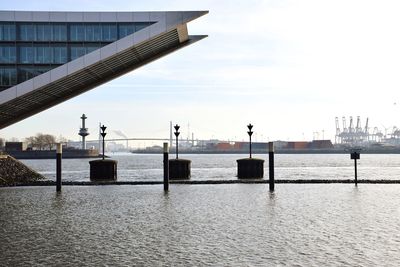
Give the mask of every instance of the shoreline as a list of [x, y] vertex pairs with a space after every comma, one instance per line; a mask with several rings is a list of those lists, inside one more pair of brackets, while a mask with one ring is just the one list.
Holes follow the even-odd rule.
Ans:
[[[260, 179], [243, 179], [241, 180], [176, 180], [170, 181], [170, 184], [202, 185], [221, 184], [268, 184], [270, 180]], [[93, 186], [116, 185], [162, 185], [164, 181], [98, 181], [94, 182], [90, 181], [63, 181], [61, 185], [68, 186]], [[280, 180], [275, 180], [275, 184], [354, 184], [354, 179], [345, 179], [341, 180], [337, 179], [332, 180], [320, 179], [298, 179], [294, 180], [282, 179], [278, 179]], [[36, 182], [21, 183], [12, 185], [0, 185], [0, 188], [15, 187], [42, 186], [56, 186], [56, 181], [38, 181]], [[362, 180], [358, 180], [358, 184], [400, 184], [400, 180], [387, 180], [381, 179], [377, 180], [366, 179]]]
[[[350, 151], [343, 149], [275, 149], [274, 153], [277, 154], [301, 154], [299, 155], [306, 154], [350, 154]], [[212, 155], [225, 154], [249, 154], [249, 151], [245, 150], [207, 150], [195, 151], [179, 150], [179, 154], [208, 154]], [[400, 154], [400, 148], [386, 149], [365, 149], [365, 148], [361, 150], [361, 154]], [[164, 153], [161, 150], [157, 151], [142, 150], [134, 150], [129, 152], [132, 154], [142, 155], [149, 154], [160, 154]], [[267, 150], [262, 150], [254, 149], [252, 154], [267, 154], [270, 152]], [[169, 154], [173, 154], [176, 152], [170, 151]]]

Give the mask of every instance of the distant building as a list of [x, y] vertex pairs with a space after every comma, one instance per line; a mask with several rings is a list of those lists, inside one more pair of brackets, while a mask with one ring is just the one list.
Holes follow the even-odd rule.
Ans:
[[23, 142], [6, 142], [5, 145], [5, 151], [25, 151], [27, 148], [27, 143]]
[[334, 148], [333, 144], [332, 144], [331, 140], [313, 140], [310, 145], [310, 148], [315, 149], [329, 149]]
[[331, 141], [332, 140], [314, 140], [310, 142], [304, 141], [287, 142], [287, 146], [282, 148], [299, 150], [304, 149], [331, 149], [334, 147]]
[[112, 152], [117, 152], [126, 151], [125, 145], [114, 142], [107, 142], [106, 145], [106, 150]]

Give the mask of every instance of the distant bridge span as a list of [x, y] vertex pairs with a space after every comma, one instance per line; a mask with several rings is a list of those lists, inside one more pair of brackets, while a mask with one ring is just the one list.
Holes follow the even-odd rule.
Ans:
[[[74, 97], [177, 50], [200, 40], [206, 36], [192, 36], [188, 34], [187, 23], [199, 17], [208, 13], [208, 11], [156, 12], [38, 12], [16, 11], [0, 11], [0, 22], [7, 26], [7, 35], [2, 36], [1, 42], [5, 41], [8, 51], [12, 51], [6, 60], [7, 64], [0, 66], [0, 75], [3, 81], [0, 85], [0, 129], [4, 128]], [[51, 28], [50, 32], [58, 33], [45, 35], [49, 32], [42, 29], [44, 24]], [[43, 74], [44, 65], [47, 69]], [[28, 22], [31, 28], [26, 28]]]
[[[126, 141], [166, 141], [170, 142], [170, 138], [161, 138], [141, 137], [143, 138], [137, 137], [139, 138], [121, 138], [105, 139], [105, 142], [109, 142]], [[189, 142], [193, 141], [198, 142], [208, 142], [212, 141], [221, 142], [247, 142], [247, 141], [240, 140], [242, 141], [235, 140], [231, 140], [211, 139], [213, 140], [207, 139], [194, 139], [196, 140], [188, 139], [179, 139], [180, 142], [185, 141]], [[99, 142], [99, 140], [97, 139], [92, 139], [90, 140], [86, 140], [87, 143], [92, 143]], [[176, 138], [173, 138], [172, 141], [175, 142]], [[75, 142], [82, 142], [80, 141], [72, 141]]]

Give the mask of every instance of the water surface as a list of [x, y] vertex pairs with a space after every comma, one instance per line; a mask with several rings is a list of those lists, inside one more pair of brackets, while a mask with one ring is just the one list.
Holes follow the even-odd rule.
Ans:
[[276, 185], [276, 193], [268, 193], [268, 186], [263, 184], [232, 184], [227, 185], [171, 185], [169, 194], [163, 194], [162, 185], [146, 186], [64, 186], [62, 194], [56, 194], [53, 187], [0, 188], [0, 261], [2, 266], [30, 266], [34, 265], [71, 266], [131, 266], [135, 265], [156, 266], [344, 266], [400, 266], [400, 185], [362, 185], [357, 188], [349, 184], [330, 184], [316, 185], [282, 184]]
[[[277, 154], [275, 157], [275, 179], [354, 179], [354, 161], [350, 159], [350, 155], [340, 154], [308, 154], [304, 155], [282, 154]], [[237, 169], [236, 160], [240, 158], [246, 157], [246, 155], [231, 154], [205, 154], [186, 154], [181, 157], [192, 160], [192, 167], [191, 171], [193, 180], [228, 180], [237, 179]], [[162, 162], [162, 155], [152, 154], [111, 154], [112, 159], [118, 160], [118, 180], [123, 181], [162, 181], [163, 177]], [[358, 162], [358, 175], [359, 179], [386, 179], [391, 180], [396, 179], [400, 179], [400, 155], [380, 155], [362, 154], [361, 158]], [[82, 181], [89, 181], [89, 161], [92, 159], [63, 159], [63, 179], [67, 180]], [[48, 179], [55, 180], [55, 160], [23, 160], [24, 163], [43, 174]], [[268, 155], [255, 155], [255, 156], [266, 160], [264, 165], [265, 169], [265, 174], [268, 174]]]

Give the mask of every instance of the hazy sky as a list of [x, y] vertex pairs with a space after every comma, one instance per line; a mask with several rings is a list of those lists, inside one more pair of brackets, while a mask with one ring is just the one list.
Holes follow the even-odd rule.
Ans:
[[82, 95], [0, 131], [0, 136], [7, 138], [14, 137], [22, 138], [40, 132], [66, 136], [77, 141], [81, 114], [85, 112], [88, 117], [87, 126], [92, 134], [88, 139], [96, 139], [97, 127], [100, 121], [110, 128], [110, 137], [116, 137], [111, 130], [119, 130], [131, 137], [169, 137], [169, 120], [182, 125], [182, 135], [187, 137], [187, 123], [196, 138], [247, 139], [246, 124], [252, 122], [257, 140], [311, 140], [314, 132], [324, 132], [324, 137], [334, 139], [335, 117], [361, 116], [363, 125], [366, 117], [370, 117], [370, 126], [389, 127], [400, 124], [400, 37], [398, 28], [400, 24], [400, 1], [336, 0], [215, 1], [205, 0], [200, 1], [184, 0], [169, 1], [145, 0], [106, 0], [36, 1], [15, 0], [0, 2], [0, 10], [84, 11], [155, 11], [178, 10], [210, 10], [209, 14], [188, 24], [189, 34], [208, 34], [209, 37]]

